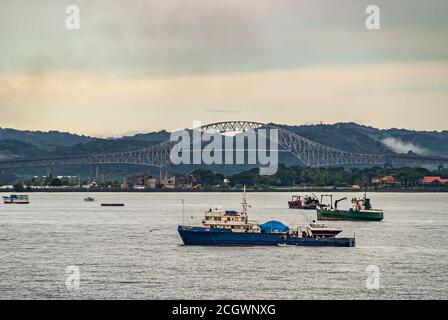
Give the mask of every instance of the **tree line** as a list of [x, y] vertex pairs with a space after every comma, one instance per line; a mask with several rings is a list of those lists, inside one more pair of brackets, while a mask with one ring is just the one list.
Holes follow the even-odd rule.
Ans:
[[367, 184], [372, 186], [372, 181], [376, 178], [382, 178], [386, 176], [393, 176], [397, 185], [409, 187], [416, 186], [419, 179], [425, 176], [448, 176], [448, 170], [437, 171], [433, 171], [423, 168], [392, 168], [390, 169], [378, 167], [359, 169], [361, 168], [353, 168], [347, 169], [343, 167], [315, 168], [296, 166], [288, 167], [280, 164], [276, 175], [266, 176], [259, 175], [259, 170], [255, 168], [250, 170], [227, 176], [219, 173], [215, 173], [210, 170], [200, 169], [193, 171], [192, 174], [198, 182], [204, 187], [210, 187], [223, 184], [224, 179], [228, 180], [227, 184], [232, 187], [244, 185], [252, 187], [261, 187], [265, 186], [276, 187], [303, 187], [307, 186], [318, 187], [325, 187], [329, 186], [338, 187], [351, 187], [355, 185], [363, 186]]

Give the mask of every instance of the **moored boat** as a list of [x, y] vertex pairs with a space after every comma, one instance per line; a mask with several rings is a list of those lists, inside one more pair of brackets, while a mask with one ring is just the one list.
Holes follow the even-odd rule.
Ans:
[[313, 223], [308, 226], [310, 232], [316, 237], [323, 237], [325, 238], [330, 237], [334, 237], [341, 233], [344, 230], [336, 228], [331, 228], [321, 224], [319, 224]]
[[124, 207], [124, 204], [122, 203], [101, 203], [101, 206], [104, 207]]
[[305, 196], [303, 197], [301, 196], [293, 195], [291, 201], [288, 202], [289, 209], [294, 209], [313, 210], [317, 209], [318, 205], [319, 205], [319, 201], [316, 197], [312, 196]]
[[27, 195], [19, 195], [13, 194], [9, 196], [4, 196], [2, 197], [5, 204], [28, 204], [30, 203], [29, 196]]
[[233, 246], [322, 246], [351, 247], [355, 246], [355, 238], [336, 238], [335, 236], [343, 230], [327, 228], [325, 226], [314, 224], [314, 225], [291, 228], [278, 221], [269, 221], [263, 224], [258, 224], [248, 220], [246, 195], [244, 192], [242, 204], [243, 208], [242, 212], [216, 209], [207, 211], [201, 226], [188, 226], [182, 225], [178, 226], [178, 231], [181, 238], [185, 245]]
[[[383, 210], [373, 209], [371, 203], [370, 199], [365, 196], [361, 198], [353, 198], [351, 202], [352, 202], [352, 208], [346, 209], [338, 209], [338, 204], [342, 201], [347, 200], [347, 198], [343, 198], [335, 201], [333, 207], [333, 195], [323, 195], [322, 198], [321, 204], [317, 210], [317, 220], [344, 220], [367, 221], [381, 221], [384, 219], [384, 215]], [[323, 205], [323, 197], [327, 196], [331, 198], [329, 205]]]

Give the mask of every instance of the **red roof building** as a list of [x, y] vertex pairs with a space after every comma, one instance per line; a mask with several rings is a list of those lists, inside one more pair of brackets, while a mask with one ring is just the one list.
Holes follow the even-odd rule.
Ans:
[[395, 183], [396, 181], [394, 177], [389, 175], [390, 176], [386, 176], [382, 178], [382, 182], [384, 183], [391, 184]]
[[441, 184], [448, 183], [448, 179], [445, 179], [438, 176], [427, 176], [420, 179], [419, 179], [418, 183], [423, 184]]

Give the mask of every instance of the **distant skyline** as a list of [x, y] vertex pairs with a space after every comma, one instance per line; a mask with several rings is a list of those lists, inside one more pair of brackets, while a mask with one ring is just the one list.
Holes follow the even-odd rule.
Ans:
[[[119, 0], [35, 1], [2, 0], [0, 8], [0, 127], [28, 130], [57, 130], [102, 137], [190, 127], [195, 120], [205, 123], [230, 120], [245, 120], [291, 124], [351, 122], [382, 128], [394, 127], [421, 130], [447, 130], [448, 108], [448, 2], [444, 0], [373, 0], [313, 1], [291, 0], [220, 0], [212, 1], [188, 0], [137, 0], [124, 2]], [[65, 7], [70, 4], [79, 5], [81, 17], [81, 29], [76, 31], [65, 29]], [[381, 30], [370, 31], [365, 28], [365, 7], [376, 4], [381, 10]]]

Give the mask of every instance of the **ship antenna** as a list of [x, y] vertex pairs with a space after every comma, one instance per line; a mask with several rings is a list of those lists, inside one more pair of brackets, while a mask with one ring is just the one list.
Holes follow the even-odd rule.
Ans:
[[365, 180], [365, 188], [364, 192], [365, 190], [364, 196], [365, 200], [367, 198], [367, 194], [368, 182], [368, 178], [366, 175]]
[[182, 224], [184, 227], [185, 223], [185, 209], [184, 204], [184, 200], [182, 197]]

